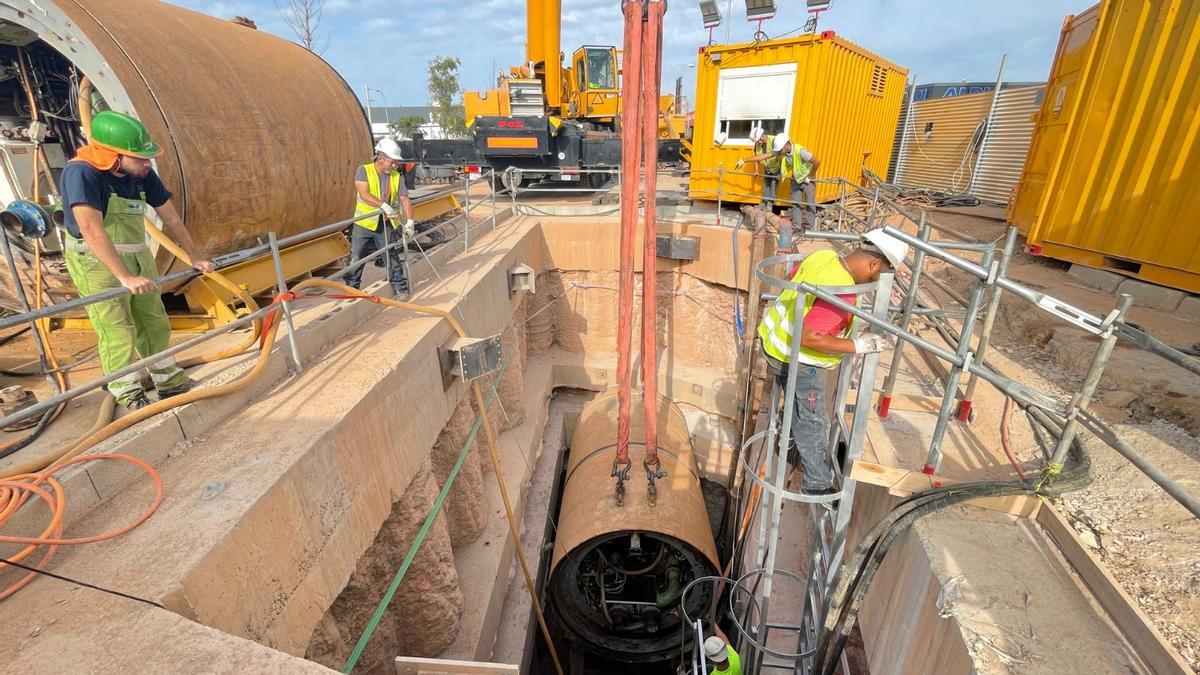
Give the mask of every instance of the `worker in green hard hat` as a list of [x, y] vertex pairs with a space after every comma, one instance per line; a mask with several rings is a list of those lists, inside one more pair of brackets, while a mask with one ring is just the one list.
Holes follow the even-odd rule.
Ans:
[[[197, 250], [172, 202], [171, 195], [151, 166], [151, 159], [162, 153], [144, 125], [133, 117], [113, 111], [102, 111], [93, 118], [88, 142], [65, 167], [60, 178], [60, 192], [64, 207], [64, 227], [67, 233], [65, 257], [69, 273], [81, 297], [123, 287], [132, 293], [86, 306], [87, 314], [98, 336], [98, 351], [105, 375], [168, 348], [170, 333], [169, 321], [156, 283], [157, 267], [147, 244], [145, 225], [150, 205], [162, 221], [165, 234], [180, 245], [198, 271], [211, 272], [215, 265]], [[168, 355], [147, 369], [160, 399], [187, 392], [194, 384]], [[142, 384], [142, 372], [134, 372], [110, 382], [107, 387], [120, 405], [133, 410], [150, 404]]]

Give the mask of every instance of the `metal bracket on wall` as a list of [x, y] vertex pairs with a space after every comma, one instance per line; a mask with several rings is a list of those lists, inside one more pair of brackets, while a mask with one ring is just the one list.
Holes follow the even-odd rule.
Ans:
[[656, 255], [661, 258], [684, 260], [698, 260], [700, 245], [700, 238], [696, 236], [675, 234], [657, 234], [656, 239]]
[[508, 270], [508, 288], [510, 296], [514, 295], [518, 292], [522, 291], [526, 291], [530, 293], [535, 293], [536, 279], [535, 271], [529, 266], [524, 264], [518, 264]]
[[444, 390], [449, 388], [455, 378], [460, 378], [466, 383], [498, 370], [501, 359], [501, 336], [498, 334], [487, 338], [455, 338], [442, 347], [438, 351]]

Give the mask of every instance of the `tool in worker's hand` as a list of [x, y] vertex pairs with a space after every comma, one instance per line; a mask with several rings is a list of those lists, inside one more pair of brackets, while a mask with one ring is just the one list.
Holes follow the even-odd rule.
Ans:
[[883, 336], [872, 333], [864, 333], [853, 338], [855, 353], [859, 354], [874, 353], [880, 353], [891, 347], [890, 342]]

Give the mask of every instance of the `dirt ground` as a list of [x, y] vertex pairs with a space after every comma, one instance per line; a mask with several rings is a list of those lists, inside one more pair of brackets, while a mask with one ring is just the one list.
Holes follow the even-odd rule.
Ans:
[[[1083, 541], [1103, 560], [1126, 591], [1195, 670], [1200, 668], [1200, 522], [1115, 451], [1089, 436], [1085, 442], [1093, 463], [1093, 483], [1087, 488], [1071, 494], [1056, 505], [1068, 517]], [[1112, 357], [1092, 407], [1126, 442], [1194, 494], [1200, 494], [1200, 378], [1156, 356], [1121, 344]], [[1018, 364], [1023, 372], [1009, 374], [1026, 384], [1064, 399], [1075, 391], [1096, 350], [1097, 339], [1054, 318], [1018, 298], [1007, 294], [1001, 306], [992, 343], [1003, 357]], [[1114, 306], [1115, 296], [1094, 289], [1067, 273], [1067, 263], [1016, 253], [1008, 276], [1101, 316]], [[1162, 311], [1134, 306], [1129, 319], [1170, 345], [1191, 345], [1200, 335], [1200, 325]], [[935, 221], [984, 241], [1003, 237], [1006, 224], [990, 219], [937, 212]], [[942, 268], [934, 273], [960, 291], [968, 287], [963, 274]]]

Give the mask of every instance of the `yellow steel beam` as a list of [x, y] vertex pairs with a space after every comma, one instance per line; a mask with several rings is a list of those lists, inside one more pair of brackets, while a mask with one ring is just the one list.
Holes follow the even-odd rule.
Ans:
[[446, 192], [432, 198], [419, 201], [414, 200], [413, 206], [414, 218], [418, 223], [434, 219], [461, 208], [460, 204], [452, 193]]

